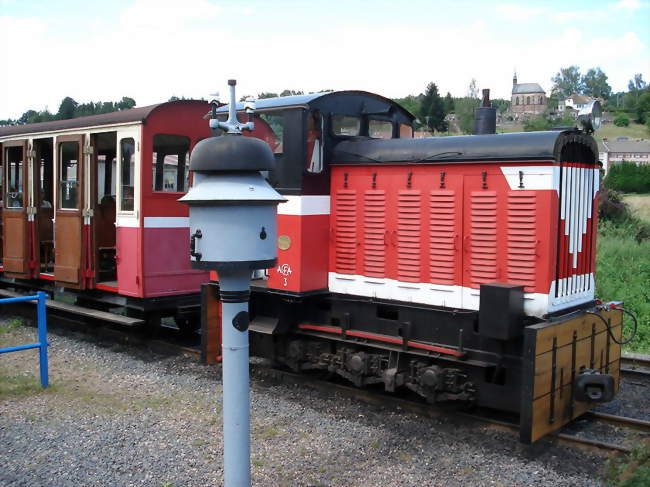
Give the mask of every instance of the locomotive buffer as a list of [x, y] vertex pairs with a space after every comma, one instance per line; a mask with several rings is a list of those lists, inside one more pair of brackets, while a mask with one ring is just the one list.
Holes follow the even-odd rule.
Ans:
[[223, 418], [224, 452], [224, 482], [227, 487], [250, 486], [249, 353], [248, 329], [249, 323], [248, 305], [251, 273], [255, 270], [273, 267], [277, 261], [276, 232], [277, 205], [286, 200], [272, 188], [259, 172], [274, 169], [275, 159], [270, 147], [262, 140], [242, 136], [242, 130], [253, 130], [252, 114], [253, 106], [248, 104], [249, 121], [244, 124], [238, 122], [236, 114], [235, 80], [229, 80], [230, 92], [229, 118], [226, 122], [210, 119], [210, 128], [223, 130], [225, 135], [205, 139], [197, 144], [192, 153], [190, 168], [194, 173], [194, 185], [180, 201], [189, 205], [192, 267], [196, 269], [217, 271], [220, 285], [220, 299], [222, 303], [222, 334]]

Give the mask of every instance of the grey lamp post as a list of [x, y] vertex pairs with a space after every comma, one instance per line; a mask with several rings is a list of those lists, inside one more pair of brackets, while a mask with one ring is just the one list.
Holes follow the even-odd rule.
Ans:
[[180, 201], [189, 205], [192, 268], [206, 270], [216, 270], [218, 274], [222, 307], [223, 432], [224, 436], [224, 480], [227, 487], [250, 486], [250, 420], [248, 329], [249, 322], [248, 305], [251, 273], [255, 270], [273, 267], [277, 260], [277, 234], [276, 225], [277, 205], [286, 200], [272, 188], [259, 172], [274, 169], [275, 163], [274, 155], [268, 145], [259, 139], [242, 136], [242, 129], [253, 130], [252, 104], [247, 103], [248, 123], [239, 123], [236, 114], [235, 80], [229, 80], [230, 94], [229, 118], [227, 122], [210, 119], [210, 128], [221, 128], [225, 135], [204, 139], [195, 146], [191, 156], [190, 169], [194, 174], [193, 186]]

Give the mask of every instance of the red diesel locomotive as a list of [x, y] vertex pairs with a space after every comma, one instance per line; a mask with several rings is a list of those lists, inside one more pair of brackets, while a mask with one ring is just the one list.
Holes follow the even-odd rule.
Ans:
[[[250, 337], [254, 351], [294, 370], [323, 370], [343, 376], [357, 385], [382, 384], [386, 390], [410, 389], [432, 402], [452, 402], [519, 413], [523, 441], [532, 441], [570, 421], [596, 402], [612, 398], [618, 387], [622, 311], [600, 308], [595, 299], [595, 247], [599, 177], [596, 144], [591, 136], [576, 129], [531, 133], [413, 139], [413, 116], [393, 101], [367, 92], [343, 91], [258, 100], [253, 135], [269, 143], [278, 164], [266, 177], [288, 201], [278, 206], [278, 265], [252, 280]], [[80, 303], [109, 310], [125, 307], [127, 315], [157, 323], [162, 316], [174, 316], [182, 326], [198, 307], [199, 283], [208, 281], [208, 274], [190, 270], [188, 209], [176, 201], [187, 187], [187, 154], [200, 139], [208, 136], [208, 103], [176, 102], [111, 114], [31, 126], [0, 128], [4, 170], [4, 286], [48, 288], [46, 279], [77, 293]], [[218, 281], [203, 286], [202, 340], [205, 360], [218, 356]], [[107, 195], [114, 199], [115, 240], [101, 236], [113, 222], [101, 205]], [[43, 231], [40, 222], [53, 217], [55, 231]], [[227, 107], [219, 107], [214, 115], [225, 118]], [[21, 187], [21, 205], [13, 207]], [[54, 208], [40, 204], [48, 196]]]

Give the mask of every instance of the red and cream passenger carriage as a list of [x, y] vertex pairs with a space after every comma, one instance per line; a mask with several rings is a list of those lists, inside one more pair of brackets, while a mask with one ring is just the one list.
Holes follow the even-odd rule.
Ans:
[[177, 101], [111, 113], [66, 120], [0, 128], [3, 173], [2, 240], [4, 281], [16, 286], [40, 287], [51, 292], [58, 288], [73, 290], [87, 302], [103, 303], [107, 306], [125, 306], [131, 316], [173, 314], [185, 304], [197, 306], [196, 292], [208, 274], [191, 270], [187, 256], [189, 226], [187, 208], [176, 200], [187, 191], [189, 180], [189, 153], [198, 141], [211, 135], [203, 119], [209, 105], [204, 101]]

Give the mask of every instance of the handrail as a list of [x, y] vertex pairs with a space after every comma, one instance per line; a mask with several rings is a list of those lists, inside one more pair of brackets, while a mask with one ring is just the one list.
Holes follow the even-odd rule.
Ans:
[[12, 347], [0, 348], [0, 354], [30, 349], [39, 348], [39, 357], [40, 381], [43, 388], [47, 388], [49, 383], [48, 376], [48, 356], [47, 349], [48, 345], [47, 338], [46, 305], [47, 294], [39, 290], [36, 295], [20, 297], [16, 297], [0, 299], [0, 304], [6, 304], [29, 301], [37, 301], [38, 343], [16, 346]]

